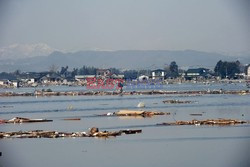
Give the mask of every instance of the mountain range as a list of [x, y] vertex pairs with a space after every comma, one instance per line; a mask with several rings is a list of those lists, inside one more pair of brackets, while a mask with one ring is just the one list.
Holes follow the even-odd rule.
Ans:
[[123, 50], [119, 51], [82, 51], [65, 53], [59, 51], [55, 51], [51, 53], [46, 56], [38, 56], [25, 58], [13, 59], [2, 59], [0, 63], [0, 72], [12, 72], [16, 70], [27, 71], [37, 71], [35, 72], [44, 71], [48, 71], [53, 64], [59, 68], [63, 66], [69, 66], [70, 69], [82, 67], [83, 65], [88, 66], [93, 66], [99, 68], [108, 68], [113, 67], [121, 69], [152, 69], [163, 68], [171, 63], [171, 61], [176, 61], [177, 65], [181, 68], [185, 69], [189, 68], [202, 67], [213, 69], [219, 60], [228, 61], [234, 61], [239, 60], [242, 64], [250, 63], [250, 57], [234, 57], [226, 56], [222, 54], [210, 52], [205, 52], [190, 50], [179, 51], [159, 50]]

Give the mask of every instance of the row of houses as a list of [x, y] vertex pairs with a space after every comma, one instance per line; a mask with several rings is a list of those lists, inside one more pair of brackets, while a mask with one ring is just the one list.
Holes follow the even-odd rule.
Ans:
[[43, 83], [43, 84], [55, 82], [61, 82], [65, 81], [65, 78], [56, 73], [48, 72], [26, 72], [28, 73], [24, 73], [17, 75], [4, 73], [6, 74], [4, 76], [3, 73], [0, 75], [0, 86], [11, 87], [18, 87], [24, 85], [34, 85], [34, 86], [38, 83]]
[[[127, 79], [125, 75], [119, 74], [114, 74], [108, 69], [98, 69], [95, 75], [78, 75], [72, 76], [69, 74], [65, 75], [61, 75], [57, 73], [51, 72], [30, 72], [19, 74], [18, 76], [16, 75], [5, 73], [1, 73], [0, 76], [0, 86], [15, 87], [19, 87], [21, 82], [21, 85], [35, 86], [38, 84], [65, 84], [78, 82], [85, 83], [87, 78], [93, 78], [91, 77], [106, 79], [108, 78], [113, 79]], [[179, 76], [184, 79], [189, 80], [200, 78], [205, 78], [203, 79], [209, 78], [213, 75], [212, 74], [210, 70], [205, 68], [196, 68], [194, 69], [189, 69], [183, 73], [179, 73]], [[168, 78], [167, 73], [165, 70], [161, 69], [151, 70], [151, 75], [143, 75], [137, 76], [137, 80], [141, 81], [150, 80], [148, 79], [155, 80], [164, 80]], [[243, 77], [250, 79], [250, 66], [248, 66], [246, 73], [247, 74]], [[236, 74], [240, 76], [242, 74]]]
[[[188, 70], [182, 73], [179, 73], [179, 77], [181, 77], [185, 79], [186, 80], [190, 80], [199, 78], [202, 79], [208, 79], [212, 77], [214, 77], [214, 73], [210, 70], [205, 68], [191, 68], [193, 69], [188, 69]], [[142, 75], [138, 77], [139, 80], [143, 80], [152, 79], [152, 80], [159, 79], [164, 80], [171, 77], [167, 75], [167, 71], [166, 71], [162, 69], [159, 69], [151, 71], [151, 75], [147, 76], [148, 75]], [[246, 72], [242, 73], [236, 73], [235, 75], [235, 79], [244, 79], [244, 78], [249, 80], [250, 78], [250, 65], [248, 65], [247, 68]]]
[[19, 87], [19, 80], [13, 75], [6, 73], [2, 73], [0, 76], [0, 86], [11, 87]]
[[76, 84], [74, 83], [79, 82], [83, 85], [85, 80], [86, 82], [86, 78], [96, 77], [97, 78], [101, 78], [124, 79], [124, 75], [121, 75], [113, 74], [107, 69], [98, 69], [95, 75], [77, 75], [73, 76], [69, 75], [61, 75], [57, 73], [53, 72], [30, 72], [24, 73], [17, 75], [5, 73], [1, 73], [0, 76], [0, 86], [3, 87], [9, 87], [30, 86], [36, 86], [39, 84], [56, 84], [54, 85], [63, 84]]
[[[199, 68], [195, 69], [189, 69], [185, 72], [184, 73], [180, 73], [180, 76], [188, 80], [199, 77], [207, 78], [211, 76], [209, 69], [202, 68]], [[156, 80], [164, 80], [168, 78], [167, 72], [165, 70], [161, 69], [159, 69], [151, 71], [151, 75], [150, 76], [144, 75], [139, 76], [138, 79], [141, 80], [145, 80], [149, 79]]]

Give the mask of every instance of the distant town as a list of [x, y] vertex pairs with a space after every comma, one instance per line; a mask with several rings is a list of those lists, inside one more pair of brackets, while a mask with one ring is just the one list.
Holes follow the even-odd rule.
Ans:
[[247, 83], [250, 78], [250, 65], [243, 65], [238, 61], [234, 62], [230, 62], [219, 60], [213, 69], [202, 68], [190, 68], [187, 70], [180, 69], [175, 61], [173, 61], [163, 69], [159, 69], [131, 70], [120, 70], [115, 68], [101, 69], [100, 68], [83, 66], [82, 68], [74, 68], [70, 71], [68, 66], [59, 68], [55, 65], [51, 65], [47, 71], [41, 72], [23, 72], [19, 70], [10, 73], [4, 72], [0, 73], [0, 88], [6, 88], [31, 87], [55, 85], [80, 86], [86, 86], [89, 78], [95, 78], [105, 80], [109, 79], [118, 80], [122, 80], [125, 85], [132, 82], [137, 83], [146, 82], [154, 83], [154, 81], [161, 82], [161, 84], [170, 84], [190, 82], [196, 83], [199, 82], [205, 83], [214, 82], [234, 82], [238, 81]]

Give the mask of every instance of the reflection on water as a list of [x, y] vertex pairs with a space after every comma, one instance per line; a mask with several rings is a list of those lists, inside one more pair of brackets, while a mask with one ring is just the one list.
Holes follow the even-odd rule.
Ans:
[[[70, 96], [48, 97], [10, 97], [0, 98], [0, 119], [9, 119], [17, 116], [21, 117], [53, 119], [53, 122], [28, 124], [0, 124], [0, 131], [35, 130], [33, 129], [66, 131], [70, 132], [75, 131], [86, 131], [91, 127], [95, 126], [103, 130], [132, 129], [142, 129], [142, 133], [140, 134], [122, 136], [108, 139], [82, 138], [54, 139], [4, 139], [0, 140], [0, 152], [2, 152], [0, 159], [0, 166], [18, 166], [22, 167], [33, 166], [124, 166], [218, 166], [225, 166], [229, 167], [240, 166], [250, 166], [250, 125], [224, 126], [226, 127], [210, 126], [154, 126], [158, 123], [167, 122], [173, 122], [177, 120], [207, 119], [226, 118], [245, 120], [250, 120], [250, 96], [230, 95], [175, 96], [149, 96], [137, 96]], [[170, 115], [156, 116], [149, 118], [137, 118], [101, 117], [96, 115], [111, 112], [115, 112], [121, 109], [137, 109], [138, 102], [144, 102], [146, 105], [145, 110], [153, 110], [172, 113]], [[187, 104], [164, 104], [162, 100], [171, 99], [197, 101], [197, 103]], [[207, 85], [195, 87], [188, 85], [186, 87], [203, 90], [207, 89]], [[81, 121], [65, 121], [64, 118], [71, 118], [73, 117], [80, 117]], [[167, 85], [168, 89], [172, 90], [177, 89], [179, 85]], [[227, 89], [227, 86], [219, 85], [214, 85], [218, 88]], [[230, 85], [237, 89], [241, 89], [242, 85]], [[194, 114], [202, 114], [201, 116], [189, 115]]]

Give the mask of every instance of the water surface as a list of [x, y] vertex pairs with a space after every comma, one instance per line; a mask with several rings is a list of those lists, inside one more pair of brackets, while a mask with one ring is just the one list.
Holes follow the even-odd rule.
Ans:
[[[14, 166], [25, 167], [34, 166], [38, 167], [49, 166], [116, 166], [144, 166], [142, 167], [161, 166], [217, 166], [234, 167], [238, 166], [245, 167], [250, 166], [250, 125], [227, 126], [223, 127], [213, 126], [155, 126], [155, 124], [165, 122], [173, 122], [177, 120], [208, 119], [227, 118], [245, 120], [250, 120], [250, 96], [230, 95], [206, 95], [198, 96], [158, 95], [140, 95], [136, 96], [63, 96], [41, 97], [8, 97], [0, 98], [0, 119], [10, 119], [17, 116], [24, 117], [53, 119], [53, 122], [44, 123], [22, 124], [0, 124], [0, 131], [8, 131], [31, 130], [39, 129], [43, 130], [74, 131], [86, 131], [93, 126], [98, 127], [102, 130], [139, 129], [143, 130], [142, 134], [129, 135], [125, 135], [114, 138], [106, 139], [89, 138], [31, 139], [0, 139], [0, 150], [3, 154], [0, 158], [0, 166]], [[136, 107], [139, 102], [144, 102], [146, 106], [145, 110], [153, 110], [166, 112], [170, 112], [170, 115], [162, 116], [156, 116], [151, 118], [107, 117], [100, 117], [95, 115], [110, 112], [114, 112], [120, 109], [137, 109]], [[162, 101], [167, 99], [186, 100], [194, 101], [190, 104], [164, 104]], [[81, 121], [64, 121], [63, 118], [81, 117]], [[199, 86], [199, 90], [207, 89], [207, 85]], [[217, 85], [218, 90], [219, 88], [227, 89], [225, 85]], [[235, 89], [240, 89], [242, 85], [234, 85]], [[195, 113], [203, 116], [190, 116]], [[177, 86], [167, 88], [174, 90]]]

